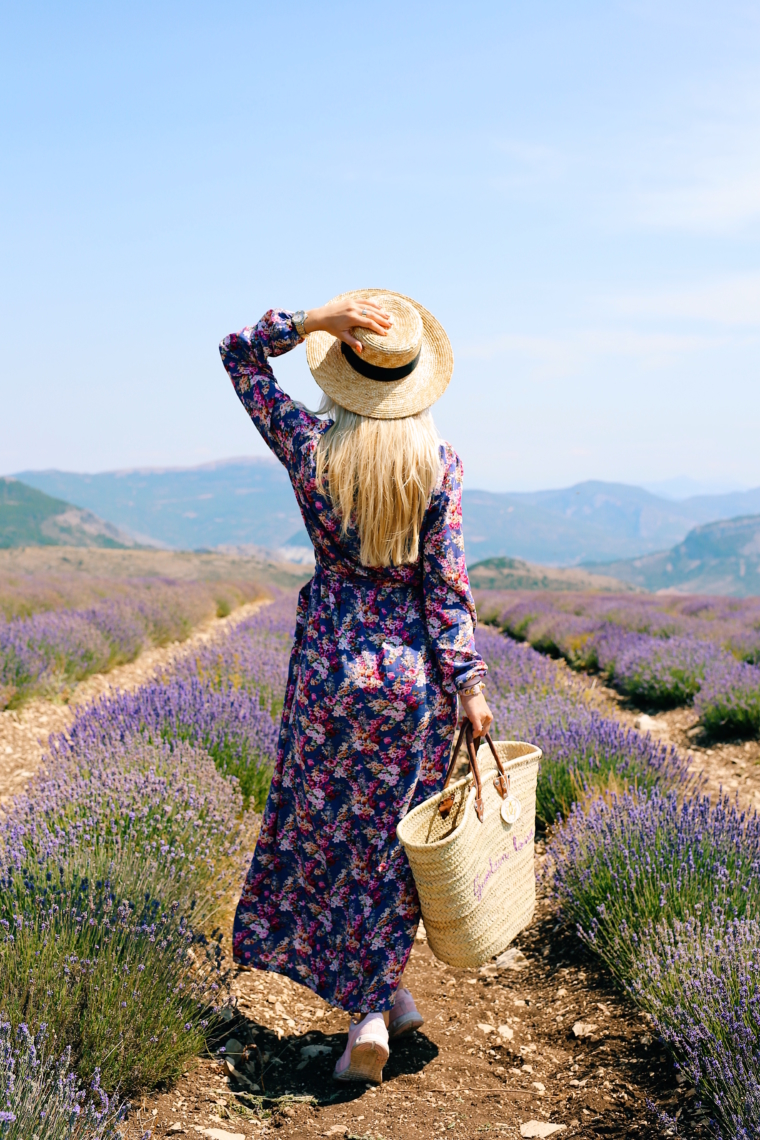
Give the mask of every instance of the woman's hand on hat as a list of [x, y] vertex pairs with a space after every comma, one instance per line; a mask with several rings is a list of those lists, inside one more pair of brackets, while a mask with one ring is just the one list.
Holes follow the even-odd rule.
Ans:
[[473, 734], [477, 737], [482, 736], [490, 727], [493, 721], [493, 716], [482, 692], [467, 696], [459, 695], [460, 703], [464, 714], [471, 722], [473, 729]]
[[310, 310], [306, 313], [303, 325], [305, 332], [325, 331], [342, 341], [358, 353], [362, 352], [362, 344], [350, 332], [351, 328], [362, 327], [385, 336], [392, 325], [391, 315], [373, 301], [354, 298], [338, 298], [319, 308]]

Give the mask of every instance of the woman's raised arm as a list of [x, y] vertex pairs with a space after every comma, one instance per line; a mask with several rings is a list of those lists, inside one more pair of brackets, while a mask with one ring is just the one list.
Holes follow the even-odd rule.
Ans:
[[297, 437], [305, 431], [312, 431], [318, 421], [296, 405], [280, 388], [268, 362], [269, 358], [279, 356], [300, 344], [303, 339], [295, 329], [291, 312], [284, 310], [269, 310], [255, 326], [245, 328], [224, 338], [220, 344], [220, 355], [238, 396], [265, 441], [290, 471], [299, 457], [302, 440]]

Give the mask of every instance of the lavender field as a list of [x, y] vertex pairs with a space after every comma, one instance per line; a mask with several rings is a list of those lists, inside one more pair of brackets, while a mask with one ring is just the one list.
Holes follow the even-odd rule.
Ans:
[[[537, 791], [537, 819], [549, 826], [544, 889], [552, 896], [567, 933], [574, 932], [604, 962], [628, 996], [652, 1017], [653, 1027], [703, 1107], [715, 1136], [728, 1140], [760, 1137], [760, 818], [723, 798], [714, 803], [701, 793], [699, 775], [673, 750], [621, 724], [596, 707], [590, 683], [561, 669], [546, 655], [485, 625], [477, 633], [478, 645], [489, 664], [488, 694], [498, 736], [534, 740], [544, 751]], [[641, 605], [639, 614], [654, 624], [664, 610]], [[506, 615], [517, 623], [515, 615], [530, 612], [530, 603], [517, 603]], [[678, 1122], [660, 1114], [660, 1124], [677, 1132]], [[656, 635], [633, 630], [634, 636], [662, 643]], [[634, 613], [614, 609], [610, 610], [633, 623]], [[733, 658], [737, 670], [754, 668]], [[726, 639], [725, 624], [714, 645]], [[747, 605], [744, 616], [758, 611]]]
[[[106, 672], [119, 664], [135, 659], [145, 648], [184, 640], [195, 626], [212, 616], [224, 616], [243, 603], [262, 595], [262, 588], [255, 582], [215, 581], [179, 581], [157, 578], [119, 580], [58, 575], [18, 575], [11, 581], [0, 581], [0, 709], [18, 707], [32, 696], [65, 697], [74, 685], [89, 674]], [[87, 597], [88, 605], [66, 604]]]
[[[174, 671], [132, 693], [115, 694], [79, 710], [70, 732], [52, 739], [42, 769], [0, 818], [0, 1007], [6, 1020], [0, 1026], [0, 1048], [5, 1048], [5, 1106], [0, 1121], [3, 1135], [21, 1136], [36, 1112], [39, 1137], [112, 1137], [120, 1110], [108, 1101], [172, 1082], [205, 1044], [228, 1000], [222, 942], [255, 839], [257, 816], [269, 783], [293, 629], [294, 606], [291, 598], [271, 606], [185, 658]], [[76, 1130], [67, 1131], [75, 1106]], [[46, 1106], [44, 1127], [39, 1118], [39, 1105]]]
[[[253, 844], [272, 769], [294, 626], [294, 598], [287, 595], [186, 656], [175, 668], [131, 693], [114, 693], [80, 710], [69, 732], [51, 740], [43, 769], [0, 819], [0, 998], [5, 1108], [9, 1136], [22, 1136], [43, 1103], [52, 1107], [40, 1137], [114, 1137], [123, 1098], [170, 1084], [210, 1041], [230, 1001], [227, 972], [231, 913]], [[601, 707], [589, 680], [490, 626], [481, 626], [476, 637], [490, 668], [488, 690], [498, 736], [533, 740], [544, 750], [538, 789], [538, 817], [549, 843], [544, 888], [554, 899], [565, 937], [579, 937], [603, 960], [634, 1003], [651, 1015], [657, 1032], [723, 1138], [760, 1137], [760, 987], [760, 819], [702, 796], [698, 775], [678, 752], [624, 726]], [[60, 1122], [76, 1101], [77, 1132], [66, 1132]]]
[[546, 826], [567, 815], [573, 803], [593, 795], [632, 786], [641, 787], [688, 788], [698, 779], [676, 750], [628, 728], [599, 709], [592, 690], [578, 679], [568, 678], [552, 662], [527, 645], [517, 643], [485, 625], [477, 631], [477, 646], [489, 665], [488, 700], [495, 717], [494, 732], [499, 739], [523, 739], [538, 743], [544, 752], [537, 794], [537, 821]]
[[564, 658], [573, 669], [599, 673], [614, 687], [647, 709], [693, 705], [705, 732], [713, 739], [746, 739], [760, 736], [760, 599], [682, 597], [668, 596], [525, 593], [482, 592], [477, 596], [481, 617], [517, 640], [525, 641], [545, 655]]

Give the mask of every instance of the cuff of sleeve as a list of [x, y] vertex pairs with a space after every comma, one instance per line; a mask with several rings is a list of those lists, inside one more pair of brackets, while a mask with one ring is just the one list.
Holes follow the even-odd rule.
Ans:
[[488, 671], [487, 666], [483, 664], [477, 668], [458, 678], [455, 686], [455, 690], [459, 695], [464, 689], [469, 689], [480, 683], [485, 683]]

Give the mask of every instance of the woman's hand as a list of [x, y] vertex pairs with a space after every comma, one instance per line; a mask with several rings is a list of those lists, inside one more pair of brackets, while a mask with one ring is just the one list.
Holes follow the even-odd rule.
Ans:
[[362, 350], [362, 344], [348, 331], [354, 327], [363, 327], [385, 336], [392, 323], [391, 316], [373, 301], [351, 298], [334, 300], [322, 307], [310, 310], [306, 314], [303, 324], [305, 332], [325, 331], [341, 340], [359, 354]]
[[460, 695], [459, 699], [464, 715], [471, 721], [474, 737], [480, 737], [488, 730], [493, 722], [493, 717], [485, 698], [482, 693], [466, 696]]

